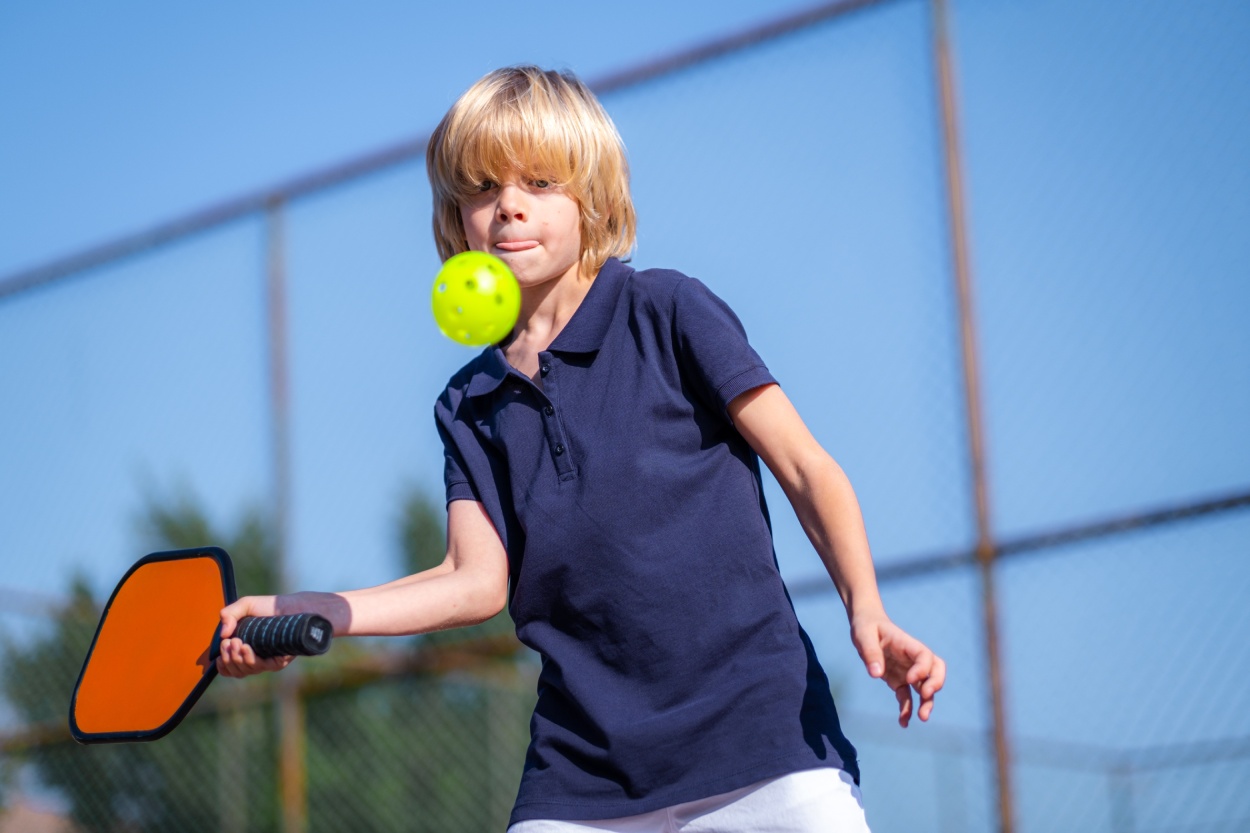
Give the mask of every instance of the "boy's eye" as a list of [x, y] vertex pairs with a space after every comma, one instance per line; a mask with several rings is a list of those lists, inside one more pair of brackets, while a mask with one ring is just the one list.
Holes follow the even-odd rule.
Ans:
[[485, 192], [490, 190], [495, 187], [495, 183], [490, 180], [485, 180], [479, 184], [478, 189], [479, 192]]
[[535, 187], [542, 189], [550, 187], [550, 181], [543, 179], [537, 179], [532, 181]]

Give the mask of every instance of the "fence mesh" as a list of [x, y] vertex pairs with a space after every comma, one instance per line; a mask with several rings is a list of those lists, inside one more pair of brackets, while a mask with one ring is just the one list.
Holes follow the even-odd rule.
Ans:
[[[988, 513], [1002, 655], [1004, 725], [994, 726], [969, 438], [941, 124], [932, 3], [896, 0], [854, 5], [604, 94], [630, 150], [641, 224], [638, 266], [675, 266], [703, 279], [732, 305], [817, 436], [848, 471], [861, 496], [890, 614], [946, 657], [951, 673], [931, 725], [899, 730], [892, 696], [863, 673], [840, 606], [775, 482], [766, 482], [780, 561], [862, 760], [865, 804], [874, 830], [996, 831], [1009, 798], [1013, 830], [1136, 833], [1250, 830], [1250, 646], [1250, 445], [1244, 427], [1250, 408], [1250, 128], [1250, 11], [1233, 0], [1192, 5], [971, 0], [948, 3], [959, 129], [988, 460]], [[237, 219], [35, 290], [0, 294], [0, 803], [0, 831], [295, 831], [379, 830], [502, 831], [520, 778], [538, 663], [515, 643], [506, 617], [462, 633], [338, 644], [328, 656], [299, 664], [302, 803], [284, 802], [276, 682], [219, 680], [178, 730], [156, 744], [81, 747], [67, 737], [67, 700], [111, 584], [142, 552], [178, 543], [224, 543], [239, 562], [242, 592], [273, 590], [278, 540], [296, 585], [333, 588], [376, 583], [429, 565], [441, 552], [441, 451], [428, 412], [445, 379], [466, 357], [418, 321], [437, 260], [428, 237], [428, 187], [414, 160]], [[274, 338], [266, 285], [275, 238], [286, 277], [290, 390], [290, 516], [278, 517], [270, 366]], [[1009, 783], [997, 781], [995, 729], [1007, 739]], [[711, 147], [729, 148], [737, 164], [727, 171]], [[749, 231], [760, 245], [725, 245]]]

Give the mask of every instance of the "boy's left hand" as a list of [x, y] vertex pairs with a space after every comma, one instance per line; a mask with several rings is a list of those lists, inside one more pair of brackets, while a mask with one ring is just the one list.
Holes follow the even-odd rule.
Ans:
[[899, 725], [908, 727], [915, 706], [913, 691], [920, 696], [920, 705], [917, 713], [921, 720], [927, 721], [934, 707], [934, 698], [944, 684], [946, 673], [946, 663], [925, 645], [901, 629], [883, 614], [853, 618], [851, 632], [852, 640], [871, 676], [883, 679], [895, 693], [899, 704]]

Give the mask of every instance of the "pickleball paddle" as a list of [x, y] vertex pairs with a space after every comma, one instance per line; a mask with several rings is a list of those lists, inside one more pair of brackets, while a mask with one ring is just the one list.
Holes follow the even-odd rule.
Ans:
[[[105, 608], [72, 695], [69, 719], [71, 734], [80, 743], [148, 741], [162, 737], [177, 727], [215, 677], [221, 638], [220, 610], [237, 599], [233, 568], [228, 554], [217, 546], [152, 553], [135, 563], [118, 584]], [[240, 620], [234, 633], [262, 657], [321, 654], [328, 650], [333, 633], [328, 621], [314, 613], [272, 617], [251, 617]]]

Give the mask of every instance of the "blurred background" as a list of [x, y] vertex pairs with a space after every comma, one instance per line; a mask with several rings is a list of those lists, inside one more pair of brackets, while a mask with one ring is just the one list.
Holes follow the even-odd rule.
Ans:
[[529, 4], [295, 3], [184, 5], [127, 0], [106, 4], [9, 3], [0, 8], [0, 701], [0, 831], [502, 831], [519, 779], [538, 663], [514, 641], [506, 616], [471, 630], [405, 640], [348, 640], [274, 678], [218, 682], [173, 736], [144, 746], [77, 747], [67, 736], [67, 702], [103, 603], [128, 565], [150, 550], [217, 543], [235, 555], [241, 593], [369, 586], [438, 562], [443, 553], [442, 459], [431, 408], [446, 379], [474, 353], [440, 337], [427, 309], [435, 269], [423, 140], [458, 94], [489, 69], [521, 61], [574, 70], [596, 88], [628, 145], [641, 230], [634, 265], [678, 268], [702, 279], [737, 310], [758, 350], [859, 491], [890, 614], [948, 659], [949, 679], [930, 724], [898, 729], [893, 695], [863, 672], [831, 585], [775, 483], [768, 482], [779, 558], [801, 618], [829, 671], [848, 734], [860, 750], [867, 815], [874, 831], [1250, 831], [1250, 259], [1250, 6], [1240, 0], [932, 0], [635, 2], [624, 8], [554, 0]]

